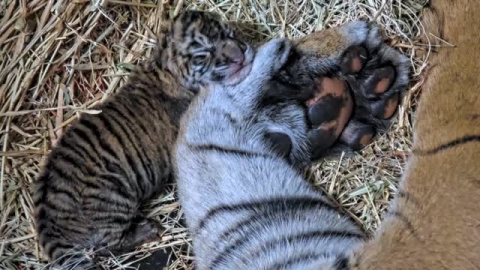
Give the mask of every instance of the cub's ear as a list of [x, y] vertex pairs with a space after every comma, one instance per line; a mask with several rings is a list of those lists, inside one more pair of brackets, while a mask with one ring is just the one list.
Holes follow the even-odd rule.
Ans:
[[267, 144], [271, 146], [272, 150], [279, 156], [283, 158], [288, 158], [291, 152], [292, 148], [292, 142], [290, 136], [284, 133], [278, 132], [267, 132], [264, 139]]

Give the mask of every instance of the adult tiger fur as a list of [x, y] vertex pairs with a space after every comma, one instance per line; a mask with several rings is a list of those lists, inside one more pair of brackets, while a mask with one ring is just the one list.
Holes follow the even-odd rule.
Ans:
[[[351, 85], [360, 85], [359, 92], [372, 98], [365, 98], [365, 105], [369, 106], [399, 91], [408, 81], [406, 60], [401, 54], [384, 44], [377, 27], [363, 22], [355, 22], [320, 34], [315, 34], [297, 42], [293, 48], [287, 40], [274, 40], [261, 47], [256, 54], [250, 74], [236, 86], [212, 86], [202, 92], [194, 102], [183, 120], [175, 155], [175, 165], [180, 201], [193, 238], [193, 249], [196, 256], [196, 265], [199, 270], [210, 269], [311, 269], [336, 267], [354, 246], [366, 241], [360, 228], [337, 210], [325, 196], [313, 189], [296, 168], [298, 163], [302, 163], [301, 155], [290, 155], [288, 159], [263, 139], [271, 133], [281, 133], [293, 152], [303, 151], [310, 142], [308, 119], [303, 109], [295, 99], [282, 103], [281, 110], [276, 110], [273, 117], [264, 117], [271, 114], [271, 107], [265, 107], [265, 100], [280, 92], [284, 97], [299, 90], [275, 83], [283, 69], [300, 70], [295, 65], [303, 65], [309, 61], [322, 64], [323, 68], [318, 70], [322, 81], [327, 80], [331, 70], [344, 74]], [[388, 68], [395, 70], [396, 75], [386, 87], [382, 76]], [[295, 58], [295, 49], [305, 56], [314, 51], [317, 57]], [[323, 84], [322, 92], [329, 92], [333, 84]], [[332, 120], [326, 116], [321, 122], [328, 123]], [[311, 43], [318, 40], [313, 51]], [[324, 40], [337, 41], [335, 45]]]
[[187, 11], [177, 17], [163, 35], [155, 55], [132, 72], [126, 84], [113, 96], [94, 108], [102, 112], [95, 115], [85, 114], [70, 127], [50, 154], [38, 179], [34, 196], [36, 228], [42, 250], [53, 263], [68, 269], [90, 269], [95, 267], [87, 253], [92, 250], [92, 255], [106, 255], [127, 251], [145, 242], [157, 240], [161, 229], [157, 221], [143, 217], [139, 211], [141, 204], [156, 194], [172, 175], [171, 149], [176, 139], [180, 118], [195, 94], [206, 83], [236, 84], [248, 73], [253, 51], [249, 46], [236, 38], [231, 28], [212, 13]]
[[432, 0], [425, 16], [425, 26], [428, 33], [454, 44], [455, 48], [440, 48], [431, 61], [432, 66], [427, 76], [416, 117], [413, 151], [397, 196], [389, 215], [385, 219], [375, 238], [357, 250], [349, 260], [345, 260], [345, 269], [444, 269], [467, 270], [480, 269], [480, 93], [480, 35], [478, 31], [480, 27], [480, 1], [472, 0]]
[[[220, 125], [227, 120], [208, 112], [216, 104], [208, 95], [198, 100], [185, 120], [175, 157], [182, 205], [192, 234], [197, 266], [201, 269], [464, 269], [480, 269], [480, 178], [480, 75], [480, 40], [478, 32], [480, 25], [480, 2], [473, 0], [434, 0], [426, 16], [427, 30], [455, 44], [455, 48], [441, 49], [434, 59], [420, 104], [415, 125], [413, 150], [396, 199], [376, 236], [370, 240], [364, 240], [358, 228], [335, 210], [266, 145], [257, 142], [258, 134], [268, 131], [272, 125], [283, 125], [303, 130], [301, 117], [293, 113], [282, 118], [284, 122], [270, 122], [246, 121], [243, 126]], [[274, 67], [283, 57], [273, 42], [265, 48], [266, 67]], [[211, 88], [209, 96], [218, 98], [224, 93], [238, 93], [243, 96], [242, 88]], [[255, 96], [241, 98], [244, 110], [256, 103]], [[214, 118], [217, 129], [199, 119], [202, 115]], [[250, 77], [250, 93], [253, 87], [262, 88], [259, 78]], [[291, 140], [306, 141], [302, 136], [293, 137], [289, 133]]]

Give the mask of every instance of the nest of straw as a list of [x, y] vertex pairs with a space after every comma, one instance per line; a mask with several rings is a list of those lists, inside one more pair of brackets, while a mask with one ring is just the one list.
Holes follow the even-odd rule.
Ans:
[[[155, 34], [160, 28], [163, 20], [186, 8], [208, 10], [220, 13], [225, 20], [232, 22], [244, 22], [241, 32], [254, 43], [275, 37], [299, 38], [316, 30], [337, 26], [356, 19], [375, 21], [383, 26], [391, 44], [410, 58], [412, 66], [412, 84], [402, 103], [396, 122], [390, 130], [356, 156], [318, 162], [308, 173], [310, 180], [335, 200], [370, 233], [378, 227], [386, 207], [394, 194], [411, 146], [412, 115], [419, 92], [422, 71], [426, 66], [429, 46], [420, 42], [420, 36], [424, 34], [418, 17], [426, 0], [294, 0], [268, 1], [264, 0], [186, 1], [180, 0], [169, 6], [165, 1], [107, 0], [54, 0], [2, 0], [0, 4], [0, 246], [0, 269], [44, 269], [48, 266], [39, 251], [33, 224], [31, 190], [43, 160], [68, 125], [77, 119], [80, 113], [88, 113], [91, 107], [114, 93], [125, 81], [131, 66], [149, 57], [155, 45]], [[164, 195], [145, 206], [148, 216], [158, 219], [168, 229], [161, 242], [145, 245], [133, 252], [120, 257], [104, 259], [101, 263], [110, 269], [121, 269], [157, 250], [168, 247], [176, 254], [169, 269], [192, 269], [192, 258], [189, 234], [180, 221], [182, 214], [172, 186], [166, 189]]]

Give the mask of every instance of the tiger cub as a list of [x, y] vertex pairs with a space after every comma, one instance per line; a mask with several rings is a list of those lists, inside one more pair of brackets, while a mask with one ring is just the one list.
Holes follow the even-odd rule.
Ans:
[[89, 269], [95, 267], [84, 251], [92, 251], [95, 256], [125, 251], [146, 242], [155, 240], [162, 230], [156, 221], [145, 218], [139, 212], [140, 205], [155, 194], [172, 175], [171, 151], [177, 136], [180, 119], [196, 92], [207, 83], [236, 84], [247, 75], [254, 53], [250, 46], [236, 38], [232, 29], [213, 14], [189, 11], [176, 17], [159, 42], [160, 46], [155, 55], [132, 72], [127, 83], [118, 93], [94, 108], [102, 112], [95, 115], [85, 114], [71, 126], [50, 154], [38, 179], [34, 196], [36, 228], [42, 250], [50, 260], [60, 266], [78, 269]]
[[[312, 129], [311, 110], [305, 110], [305, 99], [314, 94], [314, 103], [328, 107], [332, 102], [348, 102], [334, 94], [344, 78], [354, 89], [354, 95], [363, 96], [361, 112], [354, 112], [353, 126], [333, 120], [344, 108], [333, 103], [332, 110], [324, 109], [325, 115], [314, 120], [317, 125], [335, 126], [341, 129], [361, 130], [362, 117], [383, 119], [392, 116], [398, 95], [408, 82], [408, 68], [404, 57], [383, 43], [377, 27], [361, 22], [354, 22], [343, 27], [312, 35], [291, 45], [287, 40], [273, 40], [259, 48], [254, 58], [251, 72], [241, 83], [231, 86], [211, 85], [195, 99], [182, 121], [174, 157], [175, 170], [180, 199], [188, 226], [192, 234], [196, 268], [200, 270], [209, 269], [327, 269], [343, 265], [343, 257], [366, 240], [362, 230], [343, 214], [322, 194], [309, 185], [296, 168], [303, 162], [301, 154], [294, 154], [315, 145], [310, 136], [316, 129]], [[319, 86], [302, 89], [292, 87], [285, 78], [309, 81], [315, 73], [303, 71], [315, 68]], [[383, 109], [375, 110], [378, 102], [383, 102]], [[279, 102], [271, 98], [285, 98]], [[365, 113], [357, 118], [354, 113]], [[319, 136], [321, 149], [323, 143]]]

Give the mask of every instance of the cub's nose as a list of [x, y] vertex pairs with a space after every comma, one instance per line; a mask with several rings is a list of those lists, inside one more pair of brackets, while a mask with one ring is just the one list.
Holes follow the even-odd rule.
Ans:
[[228, 40], [225, 44], [223, 52], [224, 56], [226, 56], [231, 62], [236, 64], [240, 64], [244, 61], [245, 57], [244, 55], [245, 51], [241, 46], [242, 45], [232, 40]]

